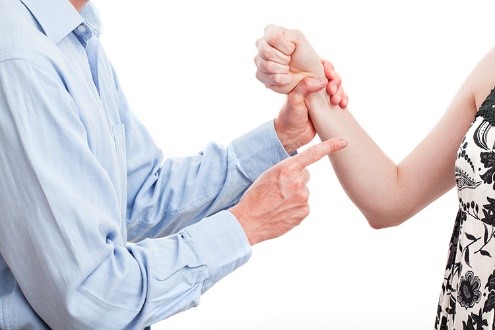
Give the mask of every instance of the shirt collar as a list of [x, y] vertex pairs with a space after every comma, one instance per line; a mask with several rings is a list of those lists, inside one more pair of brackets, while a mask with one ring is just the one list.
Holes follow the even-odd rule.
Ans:
[[43, 1], [37, 0], [21, 0], [38, 22], [41, 27], [48, 38], [57, 43], [60, 41], [70, 33], [78, 26], [86, 20], [88, 25], [92, 28], [95, 33], [99, 35], [100, 29], [100, 21], [98, 17], [98, 14], [93, 6], [89, 2], [80, 13], [76, 10], [68, 0], [47, 0]]
[[80, 14], [84, 19], [86, 24], [91, 28], [92, 32], [96, 34], [99, 38], [102, 29], [101, 24], [100, 15], [96, 8], [93, 5], [91, 1], [89, 1], [83, 8], [80, 13]]

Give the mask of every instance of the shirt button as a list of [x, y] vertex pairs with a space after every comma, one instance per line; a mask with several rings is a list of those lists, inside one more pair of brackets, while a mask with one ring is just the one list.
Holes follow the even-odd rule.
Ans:
[[81, 33], [82, 35], [85, 31], [86, 33], [86, 28], [85, 26], [81, 24], [81, 26], [80, 24], [77, 28], [77, 32]]

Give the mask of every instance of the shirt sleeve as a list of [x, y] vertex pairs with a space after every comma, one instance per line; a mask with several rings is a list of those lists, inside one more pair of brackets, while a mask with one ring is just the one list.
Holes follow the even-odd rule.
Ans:
[[[33, 310], [53, 329], [139, 329], [198, 304], [200, 295], [220, 279], [247, 261], [252, 251], [238, 222], [230, 212], [220, 210], [234, 201], [240, 193], [269, 164], [250, 161], [256, 135], [238, 140], [225, 150], [212, 152], [212, 156], [200, 155], [188, 160], [166, 162], [161, 167], [157, 151], [140, 163], [136, 159], [143, 155], [137, 154], [130, 161], [130, 176], [134, 185], [131, 211], [136, 213], [137, 224], [144, 219], [147, 212], [172, 222], [191, 216], [195, 221], [185, 222], [177, 232], [161, 238], [143, 239], [136, 243], [121, 242], [120, 213], [114, 190], [104, 171], [88, 147], [85, 127], [78, 117], [76, 107], [59, 73], [51, 64], [41, 66], [23, 58], [0, 63], [0, 81], [7, 82], [0, 85], [0, 161], [3, 177], [0, 181], [2, 224], [0, 228], [0, 252]], [[209, 167], [236, 159], [234, 169], [220, 169], [238, 178], [231, 179], [216, 173], [220, 180], [212, 194], [220, 197], [207, 196], [208, 202], [185, 206], [191, 200], [180, 197], [159, 197], [168, 194], [187, 195], [197, 186], [194, 180], [186, 190], [180, 186], [190, 178], [190, 172], [201, 171], [205, 158], [222, 160], [208, 160]], [[240, 190], [219, 192], [217, 187], [244, 181]], [[187, 170], [181, 169], [183, 162], [191, 162]], [[157, 202], [159, 211], [148, 205]], [[201, 173], [203, 184], [209, 174]]]
[[127, 215], [129, 240], [140, 240], [147, 237], [156, 237], [168, 235], [208, 217], [237, 203], [244, 192], [260, 174], [281, 160], [288, 157], [275, 132], [273, 121], [267, 122], [233, 141], [227, 146], [211, 143], [206, 146], [203, 151], [193, 156], [182, 158], [170, 158], [162, 162], [162, 154], [154, 145], [149, 135], [136, 118], [125, 127], [130, 127], [127, 134], [128, 174], [128, 204]]

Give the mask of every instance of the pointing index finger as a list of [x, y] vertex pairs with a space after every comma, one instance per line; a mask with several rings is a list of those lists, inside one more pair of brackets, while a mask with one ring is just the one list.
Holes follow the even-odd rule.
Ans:
[[298, 154], [289, 159], [301, 170], [314, 163], [326, 156], [330, 154], [346, 147], [348, 142], [342, 138], [334, 138], [322, 142], [317, 144], [310, 147]]

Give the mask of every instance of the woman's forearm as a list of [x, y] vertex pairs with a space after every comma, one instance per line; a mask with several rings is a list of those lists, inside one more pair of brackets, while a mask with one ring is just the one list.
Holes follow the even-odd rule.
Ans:
[[[319, 137], [323, 140], [338, 136], [344, 137], [348, 142], [348, 147], [341, 152], [330, 156], [330, 161], [343, 188], [350, 198], [361, 211], [373, 228], [380, 228], [398, 225], [412, 216], [451, 187], [454, 182], [449, 173], [453, 173], [453, 162], [439, 162], [443, 167], [438, 169], [438, 177], [428, 171], [421, 157], [428, 157], [424, 154], [434, 154], [436, 150], [419, 150], [426, 147], [420, 144], [414, 152], [398, 165], [389, 158], [369, 136], [354, 118], [350, 112], [330, 105], [328, 101], [328, 95], [324, 92], [312, 94], [306, 101], [309, 109], [311, 118]], [[426, 185], [420, 185], [418, 175], [427, 175], [423, 179], [432, 180]], [[455, 147], [448, 153], [455, 155]]]
[[[311, 96], [308, 101], [311, 118], [320, 139], [325, 140], [337, 136], [345, 137], [348, 142], [348, 148], [339, 154], [329, 158], [343, 188], [352, 200], [359, 208], [373, 227], [381, 227], [380, 223], [385, 222], [395, 224], [397, 216], [387, 209], [391, 199], [396, 199], [398, 187], [397, 182], [397, 165], [389, 159], [361, 127], [350, 113], [329, 105], [326, 93], [319, 93]], [[380, 213], [386, 213], [378, 219]], [[383, 219], [384, 216], [391, 219]]]

